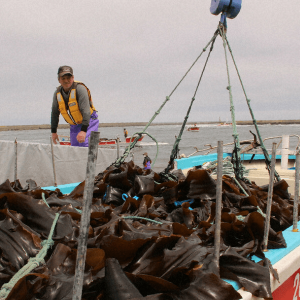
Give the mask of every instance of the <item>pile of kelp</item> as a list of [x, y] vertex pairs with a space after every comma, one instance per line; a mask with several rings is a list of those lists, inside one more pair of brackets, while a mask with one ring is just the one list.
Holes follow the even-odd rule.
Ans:
[[[270, 284], [270, 274], [276, 278], [276, 273], [262, 251], [264, 224], [263, 214], [266, 210], [267, 194], [267, 186], [260, 187], [252, 183], [239, 182], [249, 196], [244, 195], [231, 177], [224, 175], [222, 190], [221, 240], [219, 266], [213, 256], [214, 248], [216, 181], [204, 170], [191, 170], [186, 178], [181, 172], [177, 172], [178, 181], [167, 181], [151, 170], [145, 171], [130, 162], [122, 164], [120, 168], [111, 167], [96, 176], [93, 195], [84, 277], [82, 299], [119, 299], [149, 299], [153, 300], [174, 299], [230, 300], [241, 299], [240, 294], [224, 279], [233, 280], [257, 297], [272, 299]], [[60, 213], [53, 236], [54, 244], [48, 251], [43, 263], [21, 278], [12, 287], [7, 299], [31, 300], [35, 299], [60, 300], [72, 299], [72, 293], [74, 278], [84, 186], [84, 181], [69, 195], [64, 195], [59, 191], [45, 191], [36, 186], [35, 182], [28, 180], [28, 185], [24, 188], [17, 182], [11, 183], [7, 180], [0, 187], [1, 218], [0, 223], [0, 285], [6, 284], [30, 259], [38, 254], [42, 247], [42, 241], [47, 239], [56, 213]], [[268, 248], [281, 248], [287, 246], [281, 232], [292, 224], [293, 200], [289, 198], [287, 182], [283, 180], [275, 184], [274, 190]], [[262, 259], [260, 263], [254, 263], [251, 259], [254, 254]]]

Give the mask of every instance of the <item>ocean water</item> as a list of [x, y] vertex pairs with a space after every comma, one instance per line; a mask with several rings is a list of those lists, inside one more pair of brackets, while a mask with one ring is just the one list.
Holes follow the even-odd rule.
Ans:
[[[147, 135], [144, 138], [140, 145], [135, 147], [131, 157], [136, 164], [142, 166], [143, 154], [146, 151], [153, 162], [156, 156], [157, 158], [153, 169], [157, 172], [162, 171], [168, 164], [175, 140], [175, 136], [178, 136], [181, 129], [180, 125], [155, 125], [148, 127], [147, 132], [156, 140], [158, 144]], [[207, 144], [213, 146], [217, 146], [217, 141], [223, 141], [224, 145], [224, 151], [233, 149], [231, 145], [226, 146], [225, 144], [234, 142], [232, 136], [233, 130], [232, 126], [221, 126], [208, 124], [210, 125], [200, 125], [200, 132], [195, 132], [187, 131], [187, 125], [179, 145], [180, 153], [188, 156], [195, 152], [197, 147], [199, 150], [208, 148]], [[11, 141], [16, 139], [20, 142], [43, 143], [50, 144], [50, 130], [42, 130], [10, 131], [0, 131], [0, 140], [9, 140]], [[300, 125], [260, 125], [259, 129], [263, 139], [271, 137], [280, 137], [283, 135], [296, 135], [290, 138], [290, 149], [294, 150], [298, 144], [300, 132]], [[115, 138], [119, 137], [121, 141], [124, 141], [123, 131], [123, 127], [99, 127], [100, 137], [105, 138]], [[253, 125], [238, 125], [237, 129], [240, 141], [247, 140], [252, 140], [253, 136], [250, 132], [256, 133], [255, 129]], [[144, 130], [143, 126], [128, 126], [127, 129], [130, 135]], [[266, 148], [271, 150], [273, 141], [279, 143], [280, 139], [272, 139], [265, 142]], [[68, 136], [69, 129], [58, 130], [58, 134]], [[121, 149], [125, 147], [122, 144]], [[206, 151], [198, 153], [205, 153]]]

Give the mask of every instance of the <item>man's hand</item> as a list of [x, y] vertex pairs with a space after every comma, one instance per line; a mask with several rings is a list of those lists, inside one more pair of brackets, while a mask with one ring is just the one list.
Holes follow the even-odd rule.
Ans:
[[59, 142], [58, 134], [56, 133], [52, 133], [52, 139], [55, 145], [56, 144], [58, 143], [56, 142]]
[[85, 140], [86, 136], [86, 132], [82, 131], [80, 131], [77, 136], [77, 140], [79, 143], [83, 143]]

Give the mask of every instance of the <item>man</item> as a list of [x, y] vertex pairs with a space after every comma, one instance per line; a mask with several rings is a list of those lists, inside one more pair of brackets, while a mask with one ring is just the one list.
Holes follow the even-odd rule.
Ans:
[[144, 170], [151, 169], [151, 164], [152, 162], [150, 158], [149, 158], [147, 153], [145, 153], [143, 154], [144, 158], [143, 162]]
[[126, 128], [124, 128], [124, 135], [125, 139], [126, 139], [128, 135], [128, 130], [127, 132]]
[[59, 121], [59, 116], [61, 113], [66, 122], [70, 124], [70, 140], [72, 146], [88, 147], [88, 139], [92, 131], [98, 131], [99, 122], [97, 113], [93, 105], [91, 95], [89, 89], [81, 82], [74, 81], [73, 69], [69, 66], [61, 66], [58, 70], [58, 80], [60, 85], [56, 90], [53, 97], [51, 120], [51, 125], [52, 139], [55, 144], [60, 141], [57, 134], [57, 129]]

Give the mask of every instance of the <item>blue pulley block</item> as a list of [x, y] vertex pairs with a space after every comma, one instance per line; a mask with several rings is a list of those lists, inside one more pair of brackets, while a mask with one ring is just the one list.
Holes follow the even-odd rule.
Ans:
[[211, 3], [210, 11], [212, 14], [217, 15], [221, 13], [226, 13], [226, 17], [230, 18], [231, 19], [235, 18], [239, 13], [241, 9], [241, 6], [242, 0], [212, 0]]

